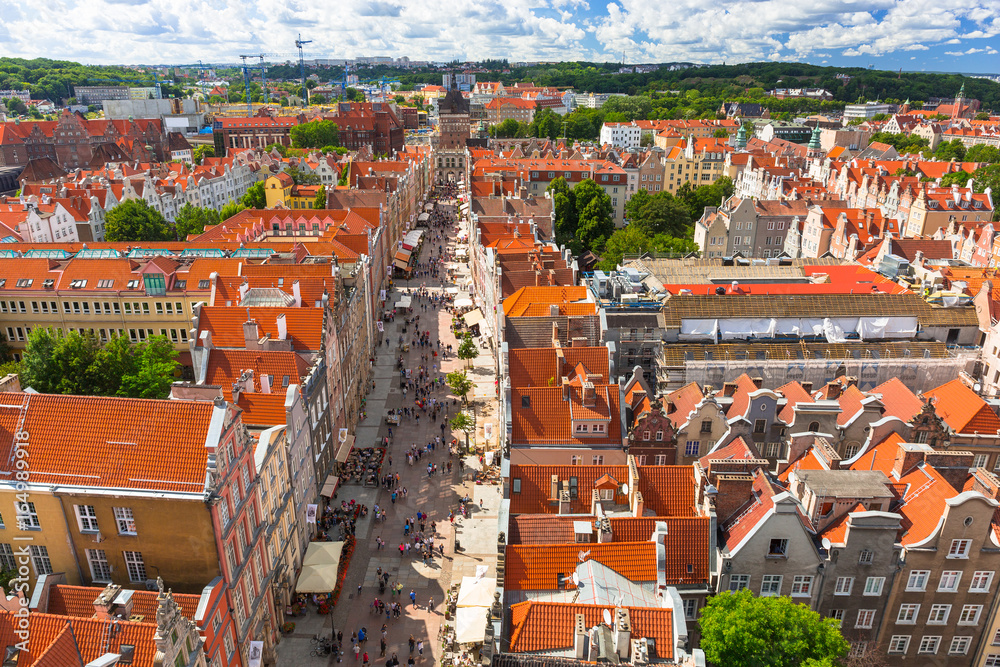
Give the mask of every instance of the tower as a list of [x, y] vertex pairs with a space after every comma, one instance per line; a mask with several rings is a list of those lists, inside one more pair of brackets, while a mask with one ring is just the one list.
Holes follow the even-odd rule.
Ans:
[[955, 100], [951, 117], [953, 119], [960, 118], [962, 115], [962, 108], [965, 94], [964, 89], [964, 80]]
[[819, 158], [823, 156], [823, 152], [821, 142], [821, 130], [818, 125], [814, 129], [810, 140], [807, 147], [807, 158]]
[[746, 123], [744, 122], [740, 124], [740, 125], [736, 134], [736, 147], [739, 149], [745, 149], [747, 145], [748, 140], [746, 127]]

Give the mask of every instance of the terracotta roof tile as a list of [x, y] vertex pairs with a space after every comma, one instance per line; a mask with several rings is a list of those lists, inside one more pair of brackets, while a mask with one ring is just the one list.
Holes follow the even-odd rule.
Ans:
[[[542, 287], [526, 287], [522, 288], [503, 301], [504, 310], [507, 317], [525, 316], [530, 312], [532, 316], [549, 316], [549, 305], [558, 305], [562, 314], [571, 314], [568, 312], [562, 313], [563, 308], [569, 311], [572, 304], [587, 304], [583, 306], [574, 306], [572, 314], [591, 314], [597, 311], [594, 302], [587, 302], [587, 287], [544, 286]], [[585, 310], [586, 312], [574, 312], [577, 310]]]
[[228, 401], [232, 398], [232, 384], [238, 380], [244, 370], [254, 370], [254, 392], [262, 392], [260, 377], [264, 373], [271, 377], [271, 393], [279, 394], [284, 397], [288, 384], [296, 384], [308, 374], [309, 364], [298, 354], [293, 352], [223, 349], [215, 348], [210, 351], [206, 374], [205, 385], [220, 385]]
[[285, 314], [288, 336], [295, 350], [306, 351], [318, 351], [322, 346], [324, 313], [322, 309], [310, 308], [266, 308], [262, 307], [248, 308], [217, 306], [205, 306], [200, 309], [199, 329], [198, 334], [207, 330], [212, 332], [212, 343], [216, 347], [245, 348], [245, 340], [243, 327], [248, 315], [258, 323], [260, 333], [270, 335], [274, 340], [279, 336], [276, 321], [278, 314]]
[[906, 441], [898, 433], [892, 432], [885, 438], [867, 451], [850, 466], [850, 470], [878, 470], [891, 477], [895, 462], [898, 445]]
[[704, 398], [704, 394], [701, 387], [698, 383], [692, 382], [675, 391], [668, 394], [666, 398], [674, 406], [668, 415], [668, 417], [675, 427], [679, 428], [686, 422], [691, 413]]
[[923, 402], [905, 386], [899, 378], [894, 377], [869, 391], [869, 395], [877, 394], [881, 395], [881, 401], [885, 409], [882, 416], [894, 416], [907, 423], [920, 412]]
[[[573, 647], [576, 615], [583, 614], [588, 628], [601, 624], [606, 606], [535, 601], [518, 603], [511, 607], [511, 651], [524, 653], [562, 650]], [[672, 658], [672, 648], [674, 643], [672, 609], [628, 607], [633, 638], [653, 638], [656, 649], [656, 657], [665, 660]]]
[[[156, 646], [153, 640], [157, 624], [129, 622], [117, 624], [118, 631], [109, 638], [108, 622], [31, 612], [28, 621], [28, 651], [20, 653], [17, 665], [32, 666], [63, 633], [68, 622], [71, 626], [84, 665], [109, 652], [120, 653], [123, 645], [134, 646], [133, 663], [134, 667], [153, 667]], [[11, 646], [21, 641], [13, 634], [19, 620], [10, 612], [0, 611], [0, 641], [5, 646]], [[58, 648], [60, 654], [66, 655], [62, 639]], [[58, 667], [70, 667], [75, 663], [71, 661]]]
[[814, 398], [806, 391], [800, 383], [796, 381], [792, 381], [778, 388], [777, 392], [786, 397], [786, 404], [779, 414], [779, 418], [786, 424], [791, 424], [794, 419], [794, 406], [800, 403], [812, 403]]
[[1, 393], [0, 398], [0, 460], [14, 460], [9, 456], [24, 404], [22, 429], [31, 435], [32, 482], [43, 484], [78, 484], [97, 487], [190, 492], [203, 492], [208, 452], [205, 445], [214, 404], [206, 402], [60, 395]]
[[610, 521], [612, 529], [613, 542], [634, 542], [649, 541], [654, 533], [657, 521], [667, 523], [667, 532], [665, 540], [666, 553], [665, 576], [667, 585], [701, 583], [707, 583], [709, 578], [710, 544], [711, 521], [709, 517], [611, 517]]
[[242, 421], [249, 426], [269, 427], [286, 424], [287, 417], [285, 409], [285, 392], [266, 394], [241, 394], [237, 404], [243, 411]]
[[83, 660], [72, 629], [72, 624], [67, 622], [49, 646], [40, 653], [34, 663], [34, 667], [83, 667]]
[[581, 552], [590, 552], [585, 558], [599, 562], [627, 579], [637, 582], [648, 582], [657, 580], [657, 568], [656, 545], [652, 542], [641, 542], [635, 543], [614, 542], [602, 544], [518, 545], [507, 546], [506, 557], [505, 588], [511, 591], [559, 590], [558, 575], [563, 575], [565, 581], [564, 586], [573, 587], [571, 576], [580, 562], [579, 556]]
[[739, 460], [759, 459], [760, 458], [755, 449], [741, 436], [735, 439], [724, 447], [702, 457], [699, 462], [704, 469], [709, 469], [711, 460], [728, 460], [732, 459]]
[[732, 398], [733, 399], [726, 416], [731, 419], [738, 416], [743, 417], [750, 405], [749, 394], [758, 390], [752, 379], [746, 373], [742, 373], [735, 381], [737, 386]]
[[939, 387], [925, 392], [924, 396], [932, 399], [936, 413], [957, 433], [968, 434], [982, 433], [991, 435], [1000, 432], [1000, 419], [987, 403], [957, 378]]
[[[94, 614], [93, 602], [104, 589], [100, 587], [75, 586], [61, 584], [51, 587], [46, 613], [81, 618], [91, 618]], [[132, 603], [132, 615], [144, 615], [144, 622], [155, 622], [155, 614], [158, 607], [157, 597], [159, 593], [143, 590], [133, 590], [131, 599]], [[189, 619], [194, 619], [200, 599], [199, 595], [173, 593], [174, 600], [181, 608], [182, 614]]]
[[850, 385], [842, 391], [837, 400], [841, 407], [841, 411], [837, 417], [837, 423], [841, 426], [845, 425], [862, 410], [862, 401], [867, 397], [854, 385]]
[[609, 380], [610, 366], [608, 348], [603, 346], [595, 347], [570, 347], [562, 348], [565, 361], [563, 368], [558, 368], [559, 361], [556, 348], [516, 348], [509, 351], [509, 375], [513, 388], [531, 387], [559, 387], [563, 375], [571, 376], [574, 368], [581, 363], [585, 366], [589, 374], [600, 375], [605, 383]]
[[867, 511], [863, 504], [858, 503], [825, 528], [820, 535], [825, 538], [828, 538], [833, 545], [844, 545], [846, 537], [850, 512]]
[[528, 545], [569, 543], [575, 541], [574, 522], [579, 521], [591, 521], [590, 518], [577, 515], [555, 515], [547, 514], [523, 515], [511, 517], [510, 522], [508, 544], [514, 545], [521, 544]]
[[[563, 387], [527, 388], [514, 389], [512, 393], [513, 413], [513, 442], [520, 444], [621, 444], [620, 396], [617, 385], [596, 385], [597, 404], [591, 408], [582, 405], [580, 388], [569, 387], [570, 400], [565, 400]], [[579, 437], [573, 430], [573, 416], [580, 419], [609, 420], [604, 435]]]

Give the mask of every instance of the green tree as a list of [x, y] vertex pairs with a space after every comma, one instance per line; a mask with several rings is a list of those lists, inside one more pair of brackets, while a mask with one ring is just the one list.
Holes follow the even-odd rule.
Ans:
[[28, 113], [28, 107], [20, 98], [9, 98], [4, 102], [7, 109], [11, 114], [18, 115], [24, 115]]
[[517, 136], [520, 128], [520, 123], [514, 119], [506, 119], [492, 128], [494, 136], [500, 138], [512, 138]]
[[292, 146], [296, 148], [317, 148], [330, 145], [335, 146], [339, 145], [339, 130], [337, 124], [329, 120], [315, 120], [295, 126], [291, 130]]
[[474, 384], [465, 371], [456, 370], [450, 373], [446, 376], [446, 383], [455, 395], [462, 399], [464, 405], [468, 403], [468, 394], [472, 391]]
[[934, 150], [933, 157], [938, 160], [949, 161], [953, 159], [957, 161], [961, 161], [965, 158], [966, 148], [960, 139], [954, 139], [948, 142], [943, 142]]
[[224, 221], [238, 214], [238, 213], [247, 207], [241, 203], [230, 200], [218, 213], [220, 221]]
[[197, 165], [201, 165], [205, 157], [215, 157], [214, 146], [209, 144], [202, 144], [194, 147], [192, 151], [194, 163]]
[[448, 421], [453, 430], [462, 431], [465, 435], [466, 452], [469, 450], [469, 435], [475, 428], [475, 421], [469, 414], [464, 411], [460, 411]]
[[648, 236], [663, 234], [680, 237], [689, 233], [691, 224], [691, 218], [688, 207], [684, 203], [665, 190], [652, 195], [642, 188], [626, 204], [626, 215], [629, 221], [629, 226], [635, 226]]
[[580, 247], [591, 250], [596, 253], [602, 252], [607, 241], [614, 231], [614, 213], [611, 198], [606, 192], [591, 179], [586, 179], [578, 184], [573, 190], [578, 219], [575, 237]]
[[966, 150], [965, 161], [971, 162], [994, 163], [1000, 162], [1000, 150], [996, 147], [983, 144], [979, 144], [971, 147]]
[[822, 617], [805, 605], [795, 604], [789, 597], [756, 597], [748, 589], [737, 592], [725, 592], [712, 598], [702, 611], [699, 623], [702, 633], [701, 646], [708, 661], [720, 667], [787, 667], [835, 665], [848, 653], [849, 645], [841, 634], [836, 620]]
[[179, 364], [176, 360], [178, 354], [170, 340], [163, 336], [154, 336], [138, 347], [138, 365], [133, 372], [124, 374], [117, 395], [138, 398], [166, 398], [169, 394], [171, 385], [175, 379], [175, 372]]
[[730, 135], [727, 130], [723, 128], [716, 129], [713, 134], [713, 137], [718, 138], [726, 138]]
[[159, 212], [152, 208], [143, 200], [130, 199], [119, 204], [107, 212], [105, 220], [105, 239], [110, 242], [166, 241], [175, 239], [175, 235]]
[[206, 226], [218, 224], [220, 220], [218, 211], [197, 207], [187, 203], [179, 210], [174, 223], [178, 240], [185, 241], [190, 234], [201, 234]]
[[[12, 357], [9, 342], [5, 334], [0, 331], [0, 364], [4, 364], [11, 361]], [[1, 374], [0, 377], [4, 377]]]
[[558, 177], [550, 182], [547, 190], [552, 198], [555, 217], [555, 225], [558, 243], [562, 243], [575, 235], [578, 222], [575, 204], [575, 194], [563, 177]]
[[467, 367], [471, 361], [478, 357], [478, 350], [471, 334], [467, 332], [463, 336], [458, 348], [457, 353], [458, 358], [466, 362]]
[[259, 181], [248, 188], [248, 189], [241, 199], [241, 203], [245, 208], [254, 209], [266, 209], [266, 198], [263, 181]]
[[320, 184], [320, 177], [316, 174], [311, 173], [300, 170], [296, 167], [290, 165], [284, 170], [292, 179], [296, 185], [311, 185]]
[[327, 209], [327, 193], [325, 185], [320, 185], [316, 195], [313, 207], [315, 209]]
[[327, 103], [327, 97], [322, 94], [317, 94], [313, 95], [310, 95], [309, 101], [312, 106], [312, 104], [319, 105]]
[[263, 149], [263, 152], [271, 153], [273, 151], [277, 151], [280, 156], [287, 157], [288, 147], [283, 144], [279, 143], [274, 143], [267, 146]]

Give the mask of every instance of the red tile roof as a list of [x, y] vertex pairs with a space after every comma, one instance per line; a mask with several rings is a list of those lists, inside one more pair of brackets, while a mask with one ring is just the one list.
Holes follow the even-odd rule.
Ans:
[[867, 397], [854, 385], [848, 385], [841, 393], [837, 400], [841, 407], [841, 411], [837, 417], [837, 422], [839, 426], [844, 426], [853, 419], [862, 408], [862, 401]]
[[825, 528], [821, 533], [821, 537], [828, 538], [833, 545], [844, 545], [845, 543], [850, 512], [867, 511], [862, 503], [858, 503]]
[[[28, 618], [28, 651], [19, 653], [18, 666], [37, 665], [40, 658], [58, 640], [58, 646], [53, 648], [53, 656], [46, 664], [61, 667], [71, 667], [74, 663], [65, 638], [59, 636], [65, 632], [66, 625], [70, 624], [84, 664], [91, 662], [108, 652], [120, 653], [122, 645], [130, 645], [134, 647], [133, 667], [153, 667], [157, 649], [153, 639], [156, 631], [156, 622], [125, 622], [116, 624], [118, 629], [115, 633], [108, 633], [109, 622], [92, 619], [73, 618], [59, 615], [31, 612]], [[5, 646], [12, 646], [22, 641], [13, 632], [20, 627], [18, 618], [8, 611], [0, 611], [0, 643]], [[56, 655], [67, 657], [68, 662], [60, 664], [52, 661]]]
[[898, 444], [906, 442], [899, 434], [892, 432], [884, 439], [872, 447], [867, 451], [850, 466], [850, 470], [878, 470], [890, 477], [894, 467]]
[[543, 286], [541, 287], [525, 287], [518, 290], [504, 301], [503, 306], [506, 317], [531, 316], [538, 317], [550, 315], [549, 306], [554, 305], [559, 305], [561, 315], [592, 314], [596, 312], [596, 305], [592, 302], [587, 302], [587, 287], [557, 286]]
[[258, 323], [260, 335], [267, 334], [273, 339], [279, 338], [276, 320], [279, 314], [285, 314], [288, 337], [291, 341], [294, 349], [302, 351], [317, 351], [322, 347], [324, 310], [313, 308], [267, 308], [263, 307], [249, 308], [218, 306], [203, 306], [200, 311], [198, 336], [203, 331], [212, 331], [212, 344], [216, 347], [245, 348], [245, 340], [243, 327], [248, 315]]
[[237, 404], [243, 411], [242, 419], [244, 423], [250, 426], [268, 427], [286, 424], [287, 417], [285, 409], [285, 393], [282, 391], [277, 393], [265, 394], [241, 394]]
[[[94, 614], [93, 603], [104, 589], [99, 587], [75, 586], [61, 584], [50, 587], [47, 613], [80, 618], [91, 618]], [[133, 590], [131, 599], [132, 603], [132, 615], [144, 615], [144, 622], [155, 622], [155, 614], [158, 607], [157, 593], [144, 590]], [[190, 619], [194, 619], [200, 599], [199, 595], [174, 593], [173, 597], [181, 609], [183, 615]]]
[[[569, 390], [569, 400], [565, 400], [563, 387], [527, 388], [515, 388], [512, 392], [513, 431], [512, 436], [514, 442], [520, 444], [573, 444], [577, 445], [612, 444], [621, 444], [620, 398], [618, 385], [605, 385], [595, 385], [596, 403], [593, 407], [584, 407], [580, 388], [571, 386]], [[573, 418], [579, 419], [609, 420], [604, 435], [578, 437], [574, 430]], [[528, 406], [523, 405], [525, 396], [529, 402]]]
[[923, 396], [931, 398], [936, 412], [955, 432], [963, 434], [975, 434], [979, 433], [992, 435], [1000, 432], [1000, 419], [987, 403], [957, 378], [939, 387], [925, 392]]
[[[603, 622], [603, 612], [609, 607], [600, 605], [571, 604], [537, 601], [529, 601], [511, 605], [511, 620], [510, 651], [515, 652], [537, 652], [570, 649], [574, 644], [576, 614], [584, 614], [586, 627], [590, 628]], [[656, 649], [656, 657], [666, 660], [672, 658], [672, 648], [674, 643], [672, 609], [628, 607], [633, 638], [653, 638]]]
[[742, 436], [736, 438], [724, 447], [702, 457], [699, 462], [704, 469], [709, 469], [711, 460], [740, 460], [759, 459], [757, 452]]
[[894, 377], [872, 389], [869, 394], [880, 394], [882, 403], [885, 409], [882, 415], [896, 417], [907, 423], [920, 412], [923, 402], [907, 388], [899, 378]]
[[673, 425], [678, 428], [687, 422], [688, 418], [691, 413], [704, 398], [701, 386], [698, 383], [692, 382], [668, 394], [666, 398], [673, 405], [673, 409], [667, 415]]
[[791, 424], [794, 419], [794, 407], [800, 403], [809, 403], [813, 402], [813, 398], [798, 381], [792, 381], [778, 388], [776, 391], [786, 397], [786, 404], [779, 414], [779, 418], [786, 424]]
[[731, 419], [738, 416], [744, 416], [750, 404], [749, 394], [758, 390], [758, 388], [751, 378], [746, 373], [742, 373], [735, 381], [737, 386], [732, 398], [732, 402], [726, 416]]
[[578, 515], [524, 514], [510, 518], [508, 544], [519, 544], [530, 545], [567, 543], [575, 541], [574, 522], [579, 521], [591, 521], [590, 517], [582, 517]]
[[30, 434], [32, 483], [82, 485], [97, 487], [201, 493], [204, 488], [208, 451], [205, 446], [214, 405], [210, 402], [60, 395], [0, 393], [0, 460], [12, 461], [13, 434], [18, 428]]
[[559, 368], [559, 362], [556, 348], [516, 348], [509, 351], [509, 374], [512, 388], [540, 387], [560, 387], [562, 375], [572, 376], [574, 367], [582, 363], [590, 375], [600, 375], [605, 383], [609, 380], [610, 368], [608, 347], [601, 346], [597, 347], [570, 347], [562, 348], [565, 361], [563, 368]]
[[[34, 667], [83, 667], [83, 660], [72, 629], [72, 624], [67, 622], [49, 645], [41, 651], [34, 663]], [[18, 664], [22, 664], [19, 659]]]
[[228, 401], [232, 398], [232, 384], [238, 380], [244, 370], [254, 370], [254, 392], [262, 392], [260, 377], [263, 373], [271, 376], [271, 391], [284, 397], [288, 384], [296, 384], [308, 374], [309, 364], [299, 354], [292, 352], [222, 349], [215, 348], [211, 350], [207, 367], [205, 385], [220, 385]]
[[711, 521], [709, 517], [611, 517], [610, 521], [612, 529], [613, 542], [634, 542], [649, 541], [654, 533], [656, 522], [667, 523], [667, 532], [665, 540], [666, 554], [665, 575], [667, 585], [701, 583], [707, 583], [709, 578], [710, 542]]
[[590, 552], [584, 558], [599, 562], [625, 578], [637, 582], [657, 581], [657, 568], [656, 545], [652, 541], [632, 543], [618, 542], [600, 544], [512, 545], [507, 547], [506, 554], [505, 589], [512, 591], [558, 590], [558, 575], [563, 574], [567, 587], [573, 587], [571, 575], [581, 561], [579, 557], [581, 553]]

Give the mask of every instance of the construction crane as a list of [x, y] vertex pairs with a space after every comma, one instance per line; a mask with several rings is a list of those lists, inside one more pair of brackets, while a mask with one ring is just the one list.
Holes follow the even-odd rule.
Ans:
[[115, 79], [101, 79], [95, 78], [87, 79], [88, 82], [109, 83], [138, 83], [147, 84], [152, 83], [155, 85], [156, 93], [156, 99], [162, 99], [161, 83], [174, 83], [169, 80], [159, 80], [154, 76], [152, 82], [145, 80]]
[[265, 58], [266, 54], [256, 54], [252, 55], [239, 55], [243, 62], [242, 68], [244, 73], [245, 91], [248, 113], [252, 113], [252, 103], [249, 90], [250, 86], [250, 70], [255, 68], [254, 64], [248, 64], [247, 59], [254, 58], [259, 58], [260, 63], [255, 67], [260, 69], [262, 82], [263, 98], [265, 104], [269, 103], [269, 96], [266, 81], [266, 67]]
[[308, 90], [306, 87], [306, 78], [304, 66], [303, 45], [313, 42], [310, 40], [301, 40], [301, 32], [295, 42], [299, 55], [299, 60], [301, 81], [304, 105], [308, 105]]

